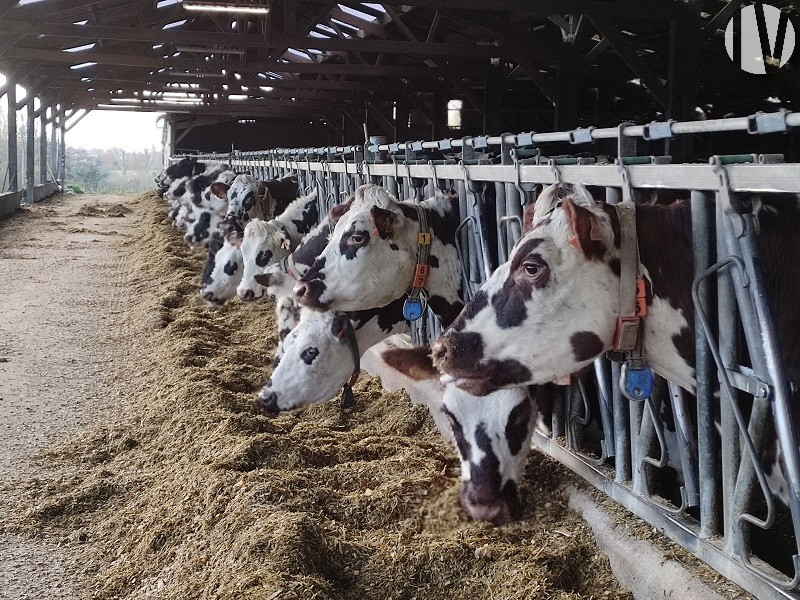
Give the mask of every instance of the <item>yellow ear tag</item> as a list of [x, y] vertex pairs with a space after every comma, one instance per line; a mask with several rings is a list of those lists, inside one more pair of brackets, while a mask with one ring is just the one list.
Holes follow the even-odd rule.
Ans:
[[418, 235], [418, 245], [430, 245], [431, 239], [431, 234], [426, 232], [425, 233], [421, 232]]

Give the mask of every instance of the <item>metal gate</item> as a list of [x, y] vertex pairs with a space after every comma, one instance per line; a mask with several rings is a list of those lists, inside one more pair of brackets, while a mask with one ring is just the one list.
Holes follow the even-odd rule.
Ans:
[[[372, 137], [362, 146], [282, 149], [197, 156], [208, 162], [222, 162], [265, 179], [297, 173], [301, 192], [317, 188], [321, 215], [353, 193], [357, 186], [369, 182], [384, 186], [402, 199], [422, 200], [440, 189], [457, 190], [462, 220], [457, 236], [467, 297], [471, 296], [499, 264], [505, 261], [520, 235], [522, 211], [544, 185], [562, 182], [604, 187], [606, 202], [639, 201], [651, 190], [687, 190], [691, 199], [695, 278], [693, 292], [696, 314], [697, 393], [695, 400], [675, 384], [661, 380], [647, 402], [628, 401], [619, 390], [619, 365], [597, 358], [591, 372], [574, 376], [571, 387], [542, 389], [553, 396], [552, 436], [534, 435], [534, 446], [554, 457], [711, 566], [759, 598], [800, 598], [800, 462], [788, 387], [780, 360], [774, 323], [767, 304], [757, 247], [756, 202], [745, 201], [769, 193], [800, 193], [800, 163], [784, 164], [782, 155], [739, 154], [711, 156], [706, 164], [673, 164], [666, 150], [670, 139], [685, 134], [743, 131], [756, 135], [779, 134], [800, 125], [800, 113], [779, 112], [738, 118], [691, 122], [624, 123], [614, 128], [586, 128], [554, 133], [529, 133], [396, 143]], [[789, 507], [784, 507], [768, 491], [759, 458], [771, 427], [776, 427], [788, 485]], [[424, 344], [439, 335], [439, 322], [431, 315], [415, 323], [413, 339]], [[600, 142], [611, 145], [611, 158], [578, 154]], [[676, 431], [666, 431], [659, 415], [664, 406], [672, 410]], [[547, 149], [566, 143], [576, 148], [572, 155], [550, 156]], [[642, 155], [638, 148], [662, 148], [662, 155]], [[745, 350], [750, 365], [740, 365]]]

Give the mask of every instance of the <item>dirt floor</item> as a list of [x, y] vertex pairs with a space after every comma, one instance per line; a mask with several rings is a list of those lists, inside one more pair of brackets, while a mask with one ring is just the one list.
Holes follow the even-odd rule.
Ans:
[[0, 416], [0, 598], [231, 598], [296, 599], [625, 598], [583, 519], [567, 509], [565, 485], [579, 483], [558, 464], [534, 454], [521, 484], [527, 503], [523, 520], [498, 527], [469, 521], [457, 506], [458, 464], [422, 407], [412, 406], [403, 392], [385, 393], [374, 378], [363, 377], [356, 387], [356, 408], [344, 411], [333, 402], [273, 418], [258, 413], [252, 397], [268, 375], [275, 339], [271, 305], [233, 302], [219, 309], [204, 305], [196, 292], [204, 251], [190, 248], [163, 219], [167, 207], [151, 193], [138, 198], [70, 196], [51, 199], [0, 223]]
[[[108, 407], [107, 368], [120, 355], [115, 349], [115, 329], [110, 322], [125, 309], [126, 297], [121, 278], [123, 255], [119, 244], [134, 230], [134, 220], [126, 215], [129, 197], [107, 196], [89, 201], [83, 196], [66, 196], [46, 201], [0, 222], [0, 439], [0, 481], [41, 474], [47, 465], [32, 459], [32, 453], [104, 417]], [[64, 567], [65, 550], [46, 534], [33, 541], [4, 532], [0, 536], [0, 598], [69, 598], [77, 574]], [[100, 208], [91, 216], [84, 207], [95, 208], [95, 200]]]

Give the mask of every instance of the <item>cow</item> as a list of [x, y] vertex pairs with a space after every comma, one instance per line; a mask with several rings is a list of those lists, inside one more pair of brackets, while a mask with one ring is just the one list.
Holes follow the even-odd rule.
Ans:
[[258, 395], [258, 401], [261, 407], [269, 412], [290, 410], [331, 399], [358, 371], [360, 358], [366, 350], [391, 335], [410, 332], [409, 325], [403, 315], [404, 296], [379, 309], [347, 312], [305, 310], [296, 326], [282, 337], [282, 349], [279, 361], [269, 379]]
[[225, 232], [230, 233], [235, 231], [241, 234], [248, 220], [252, 218], [258, 218], [268, 220], [283, 213], [287, 208], [298, 196], [297, 178], [293, 175], [279, 179], [260, 181], [249, 175], [243, 174], [235, 178], [227, 192], [228, 202], [228, 209], [224, 220]]
[[[204, 207], [221, 209], [218, 204], [208, 198], [207, 191], [212, 185], [225, 186], [236, 176], [233, 172], [226, 169], [223, 164], [209, 169], [200, 175], [194, 177], [177, 180], [170, 187], [165, 196], [172, 202], [170, 216], [175, 226], [181, 229], [186, 229], [189, 225], [200, 217], [200, 212]], [[219, 192], [214, 193], [219, 198]], [[224, 191], [221, 197], [226, 197]]]
[[[187, 222], [185, 240], [193, 244], [207, 243], [212, 233], [219, 229], [227, 209], [226, 184], [222, 181], [216, 181], [202, 191], [198, 202], [192, 204], [184, 220]], [[219, 176], [225, 176], [225, 172]]]
[[215, 232], [211, 235], [208, 247], [208, 254], [202, 277], [202, 287], [199, 293], [203, 299], [215, 305], [221, 305], [235, 295], [236, 288], [241, 279], [243, 270], [241, 253], [236, 245], [224, 237], [219, 232]]
[[431, 238], [426, 268], [429, 272], [425, 284], [428, 305], [444, 325], [448, 325], [459, 313], [463, 305], [461, 298], [461, 266], [456, 247], [456, 230], [459, 224], [457, 196], [453, 192], [428, 199], [417, 205], [411, 202], [400, 202], [384, 188], [374, 185], [364, 185], [357, 189], [349, 210], [337, 222], [328, 244], [294, 289], [301, 304], [316, 310], [354, 311], [384, 306], [408, 292], [417, 272], [417, 256], [420, 249], [420, 210], [424, 215]]
[[176, 163], [167, 167], [163, 173], [156, 177], [155, 181], [157, 185], [158, 196], [162, 197], [173, 182], [178, 179], [192, 177], [200, 174], [204, 172], [206, 167], [205, 163], [197, 162], [196, 158], [186, 157]]
[[242, 251], [245, 256], [245, 279], [248, 283], [240, 297], [246, 301], [256, 300], [263, 288], [253, 289], [254, 275], [268, 266], [279, 262], [288, 257], [299, 245], [305, 236], [311, 232], [318, 223], [318, 209], [316, 199], [316, 190], [309, 195], [296, 199], [279, 216], [269, 220], [253, 219], [246, 225], [242, 241]]
[[[508, 262], [500, 266], [436, 343], [433, 354], [437, 366], [453, 384], [480, 397], [497, 389], [547, 382], [576, 372], [612, 347], [619, 309], [620, 263], [620, 226], [615, 206], [596, 203], [583, 187], [551, 186], [539, 198], [529, 219], [529, 230], [517, 243]], [[695, 389], [694, 308], [691, 297], [693, 274], [690, 207], [687, 201], [680, 200], [667, 205], [637, 206], [635, 219], [639, 254], [644, 276], [647, 312], [642, 324], [644, 357], [655, 372], [693, 394]], [[796, 196], [762, 194], [758, 218], [760, 233], [758, 241], [771, 311], [774, 316], [787, 379], [796, 387], [800, 382], [800, 303], [796, 302], [800, 286], [800, 204]], [[767, 441], [766, 469], [771, 489], [783, 501], [787, 492], [777, 462], [780, 453], [774, 431]]]
[[537, 404], [536, 387], [519, 387], [497, 390], [485, 397], [474, 396], [451, 384], [446, 385], [441, 382], [441, 374], [434, 366], [427, 347], [390, 348], [379, 353], [384, 365], [400, 375], [399, 383], [414, 396], [422, 395], [440, 431], [453, 445], [459, 456], [461, 470], [460, 503], [471, 518], [495, 523], [520, 518], [523, 506], [519, 490], [519, 482], [531, 448], [531, 439], [534, 429], [546, 430]]

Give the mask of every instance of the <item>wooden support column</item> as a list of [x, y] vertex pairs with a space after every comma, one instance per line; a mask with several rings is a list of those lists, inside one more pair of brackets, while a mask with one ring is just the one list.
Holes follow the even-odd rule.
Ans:
[[49, 163], [51, 172], [54, 182], [57, 182], [58, 176], [58, 125], [61, 115], [61, 108], [60, 104], [56, 104], [51, 107], [51, 116], [50, 121], [51, 129], [50, 134], [49, 157]]
[[407, 98], [400, 96], [396, 99], [395, 120], [395, 142], [407, 141], [409, 136], [409, 130], [408, 125], [411, 107]]
[[[697, 22], [687, 15], [686, 19], [675, 19], [670, 22], [669, 77], [667, 84], [669, 95], [669, 108], [665, 117], [681, 121], [690, 121], [696, 118], [695, 109], [699, 84], [696, 69], [701, 38], [699, 30], [692, 26]], [[676, 162], [691, 159], [693, 155], [693, 135], [683, 135], [667, 141], [664, 153], [672, 155]]]
[[40, 118], [40, 174], [39, 183], [43, 184], [47, 183], [47, 149], [48, 145], [47, 136], [47, 112], [46, 108], [42, 107]]
[[65, 127], [66, 117], [66, 111], [62, 106], [59, 122], [59, 139], [58, 162], [58, 182], [62, 189], [65, 187], [66, 175], [66, 152], [65, 135], [66, 131]]
[[17, 133], [16, 87], [16, 83], [9, 81], [10, 84], [7, 91], [8, 110], [7, 111], [8, 125], [7, 129], [8, 133], [8, 189], [13, 192], [18, 190], [18, 156]]
[[34, 180], [35, 158], [35, 129], [34, 100], [33, 96], [30, 96], [27, 104], [26, 141], [25, 149], [26, 163], [25, 173], [26, 175], [26, 187], [25, 204], [33, 204], [34, 198]]
[[483, 133], [487, 135], [497, 135], [503, 133], [502, 117], [503, 93], [503, 85], [502, 78], [494, 73], [490, 73], [485, 80], [484, 97], [483, 126]]
[[557, 98], [555, 104], [554, 131], [573, 129], [577, 127], [577, 104], [579, 77], [581, 66], [581, 58], [576, 52], [575, 45], [565, 42], [559, 64], [557, 80]]
[[442, 85], [437, 85], [433, 95], [433, 117], [431, 125], [431, 131], [432, 139], [437, 140], [448, 136], [447, 122], [448, 110], [447, 106], [450, 98], [446, 91]]

